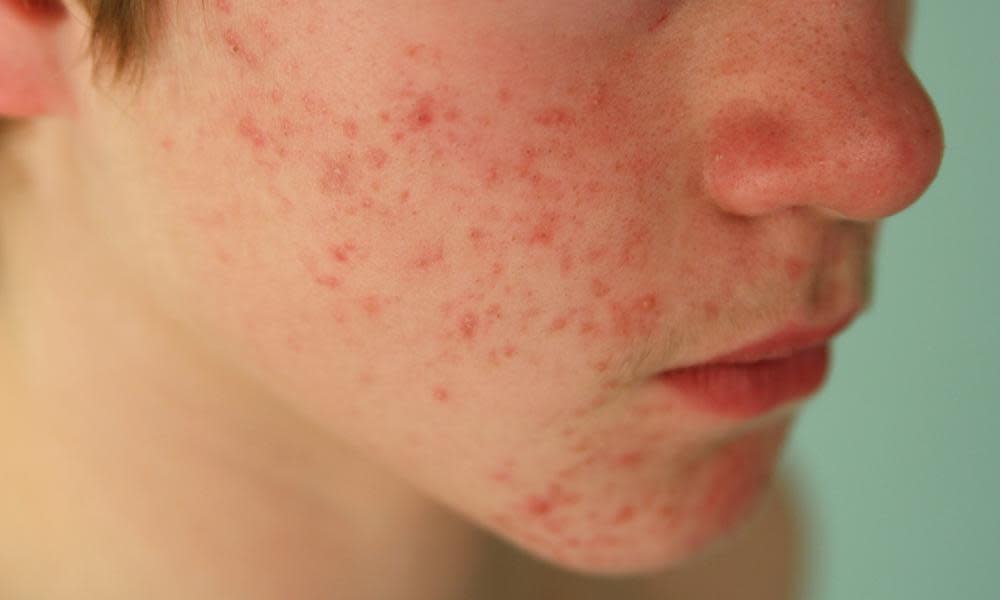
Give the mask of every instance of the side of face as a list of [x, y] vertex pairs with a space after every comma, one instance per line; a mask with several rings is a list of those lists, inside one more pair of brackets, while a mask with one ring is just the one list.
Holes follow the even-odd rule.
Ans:
[[941, 156], [941, 134], [934, 109], [904, 61], [886, 3], [877, 0], [736, 2], [639, 0], [632, 2], [443, 1], [215, 2], [202, 9], [168, 6], [164, 34], [138, 90], [91, 86], [87, 64], [77, 71], [75, 128], [83, 148], [81, 200], [73, 209], [146, 295], [228, 364], [254, 378], [275, 397], [442, 502], [544, 559], [578, 570], [620, 573], [656, 569], [685, 559], [746, 519], [765, 489], [791, 420], [786, 416], [739, 424], [687, 412], [649, 377], [673, 366], [718, 354], [793, 318], [826, 322], [864, 303], [876, 221], [910, 205], [931, 181]]

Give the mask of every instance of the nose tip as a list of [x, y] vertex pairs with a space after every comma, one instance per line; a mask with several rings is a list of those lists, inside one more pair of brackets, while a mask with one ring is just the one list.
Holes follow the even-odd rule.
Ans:
[[780, 101], [765, 102], [758, 99], [736, 99], [723, 106], [712, 118], [707, 129], [706, 152], [701, 165], [703, 192], [725, 211], [742, 216], [759, 216], [790, 207], [810, 206], [825, 213], [833, 213], [852, 220], [872, 221], [888, 217], [914, 203], [934, 179], [943, 156], [943, 135], [940, 122], [929, 97], [906, 66], [907, 80], [897, 79], [889, 88], [864, 90], [852, 85], [853, 93], [837, 97], [828, 94], [819, 101], [790, 96]]

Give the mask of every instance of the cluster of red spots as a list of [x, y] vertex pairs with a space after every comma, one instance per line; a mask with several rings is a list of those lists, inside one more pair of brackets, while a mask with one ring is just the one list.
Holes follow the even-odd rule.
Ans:
[[260, 59], [257, 54], [252, 51], [248, 48], [241, 35], [235, 29], [229, 28], [223, 32], [223, 39], [226, 45], [234, 56], [242, 61], [248, 66], [252, 68], [257, 68], [260, 64]]
[[563, 507], [570, 506], [578, 503], [582, 497], [579, 494], [568, 491], [557, 483], [551, 483], [545, 493], [540, 495], [529, 495], [523, 502], [523, 510], [532, 516], [539, 517], [543, 517], [552, 513]]
[[442, 241], [434, 241], [422, 245], [417, 251], [416, 256], [409, 264], [410, 267], [423, 271], [427, 271], [436, 265], [443, 263], [445, 258], [444, 246]]
[[265, 133], [257, 124], [255, 119], [249, 115], [245, 115], [238, 121], [238, 128], [239, 134], [249, 142], [253, 148], [260, 150], [264, 148], [267, 144], [267, 139]]
[[565, 107], [558, 106], [544, 109], [535, 115], [534, 121], [544, 127], [567, 128], [576, 124], [576, 117], [572, 110]]
[[648, 335], [654, 332], [661, 313], [657, 294], [651, 293], [642, 295], [627, 302], [610, 302], [609, 306], [612, 322], [612, 331], [619, 336], [627, 337], [635, 335]]

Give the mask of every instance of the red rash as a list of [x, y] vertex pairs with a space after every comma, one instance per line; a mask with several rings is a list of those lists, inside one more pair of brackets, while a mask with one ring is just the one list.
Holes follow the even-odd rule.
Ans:
[[[782, 192], [823, 153], [824, 130], [805, 127], [813, 116], [799, 106], [748, 102], [734, 96], [705, 114], [684, 96], [683, 78], [655, 66], [686, 51], [661, 32], [671, 27], [673, 14], [632, 14], [627, 24], [642, 42], [621, 44], [483, 39], [482, 44], [439, 47], [431, 36], [373, 48], [362, 69], [336, 62], [355, 50], [319, 29], [312, 49], [326, 53], [311, 64], [260, 20], [240, 16], [240, 6], [219, 0], [214, 44], [236, 76], [232, 98], [207, 119], [218, 125], [193, 144], [225, 136], [227, 168], [252, 178], [249, 187], [265, 196], [237, 215], [194, 208], [192, 220], [218, 245], [224, 275], [282, 264], [291, 301], [264, 315], [288, 320], [301, 334], [296, 364], [313, 359], [317, 368], [293, 372], [307, 378], [317, 371], [378, 372], [357, 405], [372, 397], [392, 408], [423, 406], [425, 411], [398, 436], [446, 446], [423, 421], [446, 424], [458, 440], [474, 421], [513, 421], [503, 459], [486, 453], [461, 465], [491, 486], [494, 523], [513, 538], [589, 564], [611, 564], [638, 540], [681, 535], [691, 544], [742, 515], [764, 481], [773, 439], [763, 433], [715, 460], [685, 454], [691, 431], [677, 425], [676, 405], [642, 396], [641, 377], [671, 358], [667, 348], [681, 324], [696, 323], [720, 340], [735, 305], [775, 300], [777, 291], [803, 290], [819, 259], [835, 274], [854, 257], [850, 243], [820, 237], [779, 240], [814, 248], [787, 254], [764, 250], [783, 230], [751, 228], [724, 213], [761, 190]], [[270, 227], [252, 253], [237, 243], [253, 217]], [[705, 65], [706, 76], [736, 76], [751, 65], [744, 61]], [[312, 399], [321, 413], [340, 390], [332, 376]], [[837, 301], [852, 290], [833, 275], [821, 292]], [[317, 348], [359, 351], [333, 367]], [[836, 98], [843, 86], [803, 92]], [[835, 176], [865, 168], [831, 163]], [[681, 529], [685, 522], [704, 523], [696, 532]]]

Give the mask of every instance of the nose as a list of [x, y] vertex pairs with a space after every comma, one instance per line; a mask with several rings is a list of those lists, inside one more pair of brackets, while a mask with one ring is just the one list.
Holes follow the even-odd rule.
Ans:
[[792, 207], [809, 207], [856, 221], [875, 221], [907, 208], [925, 191], [937, 173], [944, 150], [941, 124], [929, 97], [906, 62], [881, 0], [844, 3], [812, 0], [774, 0], [770, 3], [746, 3], [771, 7], [754, 19], [738, 19], [721, 31], [720, 43], [705, 65], [716, 102], [707, 112], [699, 170], [702, 192], [726, 212], [751, 218]]

